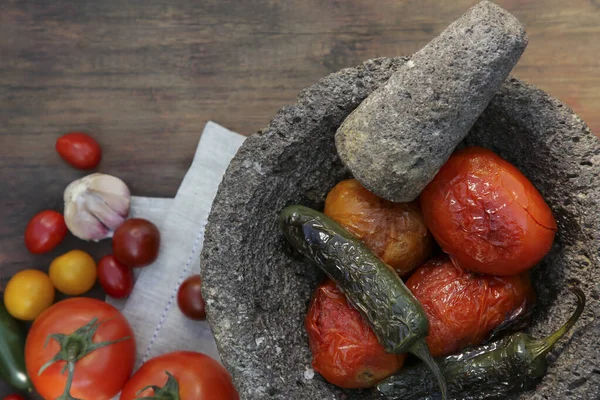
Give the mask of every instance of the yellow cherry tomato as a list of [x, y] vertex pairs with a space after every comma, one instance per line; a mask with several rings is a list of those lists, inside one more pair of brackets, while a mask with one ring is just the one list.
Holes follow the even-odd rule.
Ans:
[[54, 259], [50, 266], [49, 273], [52, 283], [56, 289], [65, 294], [74, 296], [83, 294], [91, 289], [94, 285], [97, 275], [96, 263], [90, 255], [80, 250], [74, 250]]
[[12, 277], [6, 286], [4, 293], [4, 302], [7, 309], [10, 314], [17, 319], [29, 321], [33, 320], [45, 310], [51, 306], [54, 300], [55, 290], [49, 277], [45, 272], [31, 269], [27, 269], [19, 272]]

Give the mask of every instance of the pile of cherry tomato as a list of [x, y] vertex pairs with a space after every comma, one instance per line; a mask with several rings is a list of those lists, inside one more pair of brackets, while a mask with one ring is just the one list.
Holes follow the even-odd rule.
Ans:
[[[324, 212], [360, 239], [387, 264], [393, 267], [425, 310], [430, 326], [427, 343], [434, 358], [449, 355], [470, 346], [480, 345], [499, 329], [525, 320], [535, 300], [535, 293], [528, 273], [550, 250], [558, 227], [549, 207], [530, 181], [515, 167], [491, 151], [480, 147], [470, 147], [454, 153], [415, 202], [404, 204], [391, 203], [371, 193], [354, 180], [341, 181], [327, 195]], [[368, 388], [402, 368], [404, 355], [397, 357], [386, 353], [366, 321], [348, 302], [332, 281], [326, 279], [314, 292], [305, 322], [313, 358], [313, 368], [331, 383], [344, 388]], [[442, 248], [436, 251], [433, 240]]]
[[[160, 232], [154, 224], [144, 219], [133, 218], [127, 220], [116, 229], [112, 238], [113, 253], [102, 257], [98, 263], [86, 252], [75, 249], [55, 258], [50, 265], [48, 273], [34, 269], [21, 270], [10, 279], [4, 290], [4, 305], [11, 316], [19, 320], [34, 321], [27, 335], [23, 354], [12, 349], [11, 359], [6, 361], [17, 370], [23, 364], [22, 371], [12, 371], [13, 375], [26, 374], [28, 379], [17, 389], [30, 391], [32, 385], [44, 399], [69, 398], [111, 398], [121, 392], [120, 400], [131, 400], [141, 397], [234, 400], [239, 399], [228, 372], [216, 361], [204, 354], [192, 352], [174, 352], [157, 357], [147, 362], [131, 377], [135, 361], [135, 335], [126, 319], [115, 307], [101, 301], [80, 296], [54, 303], [55, 289], [69, 296], [79, 296], [92, 289], [97, 279], [107, 295], [116, 298], [125, 298], [131, 294], [134, 284], [133, 268], [148, 266], [157, 259], [160, 245]], [[33, 255], [51, 252], [65, 239], [68, 229], [62, 214], [52, 210], [45, 210], [32, 217], [25, 230], [25, 246]], [[94, 169], [101, 160], [101, 149], [98, 143], [87, 134], [76, 132], [61, 136], [56, 143], [56, 150], [65, 161], [78, 169]], [[178, 304], [183, 314], [194, 320], [206, 319], [205, 305], [200, 292], [201, 280], [196, 274], [183, 282], [178, 293]], [[14, 393], [3, 400], [24, 400], [23, 396]]]

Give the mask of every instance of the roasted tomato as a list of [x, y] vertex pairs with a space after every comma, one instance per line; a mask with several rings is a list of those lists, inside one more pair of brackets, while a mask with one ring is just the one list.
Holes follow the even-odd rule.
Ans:
[[515, 275], [529, 269], [539, 262], [551, 248], [557, 228], [556, 222], [549, 207], [534, 186], [518, 169], [491, 151], [480, 147], [470, 147], [457, 152], [445, 163], [434, 179], [421, 193], [421, 204], [426, 224], [441, 247], [455, 262], [472, 271], [496, 275]]
[[402, 367], [405, 355], [387, 354], [383, 347], [378, 341], [373, 331], [356, 309], [349, 305], [346, 298], [337, 287], [333, 281], [327, 280], [318, 287], [313, 295], [309, 310], [305, 320], [305, 325], [308, 333], [309, 343], [313, 356], [312, 365], [315, 371], [319, 373], [329, 382], [342, 388], [368, 388], [394, 373]]
[[432, 240], [423, 220], [418, 203], [395, 203], [387, 201], [370, 192], [356, 180], [352, 179], [340, 182], [330, 191], [326, 199], [324, 213], [339, 223], [345, 228], [359, 238], [378, 256], [397, 271], [399, 275], [403, 276], [427, 260], [432, 250]]
[[131, 378], [123, 388], [119, 400], [152, 399], [211, 400], [239, 400], [239, 396], [226, 369], [210, 357], [201, 353], [186, 351], [177, 351], [156, 357], [146, 362]]
[[430, 322], [430, 333], [426, 339], [433, 357], [449, 355], [469, 346], [481, 344], [495, 328], [504, 322], [526, 312], [533, 303], [535, 296], [527, 272], [520, 275], [502, 277], [476, 274], [455, 265], [446, 257], [431, 260], [416, 270], [405, 284], [423, 306]]
[[135, 358], [135, 341], [132, 329], [123, 315], [114, 307], [102, 301], [89, 298], [78, 297], [61, 301], [48, 309], [37, 318], [32, 326], [26, 339], [25, 354], [27, 372], [39, 394], [46, 400], [63, 399], [84, 399], [109, 400], [118, 393], [129, 378], [134, 366]]

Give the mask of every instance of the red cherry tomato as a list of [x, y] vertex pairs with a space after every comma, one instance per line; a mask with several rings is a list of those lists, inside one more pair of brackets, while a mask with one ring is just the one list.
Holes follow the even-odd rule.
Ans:
[[35, 215], [29, 222], [26, 228], [25, 235], [25, 242], [26, 246], [31, 253], [38, 254], [49, 252], [55, 248], [65, 237], [68, 231], [62, 214], [52, 210], [45, 210]]
[[92, 169], [96, 167], [100, 161], [102, 152], [100, 147], [96, 140], [84, 133], [78, 132], [72, 132], [64, 135], [57, 139], [56, 144], [56, 150], [63, 159], [74, 167], [80, 169]]
[[198, 275], [193, 275], [185, 280], [181, 285], [178, 291], [177, 301], [180, 309], [185, 316], [193, 320], [205, 320], [206, 316], [205, 303], [201, 291], [201, 277]]
[[405, 284], [422, 305], [430, 322], [430, 329], [427, 341], [431, 352], [434, 357], [449, 355], [469, 346], [475, 346], [481, 344], [495, 328], [505, 321], [513, 319], [525, 313], [533, 303], [535, 295], [527, 273], [519, 275], [502, 277], [476, 274], [454, 265], [448, 258], [432, 259], [416, 270]]
[[366, 388], [371, 387], [383, 379], [391, 375], [401, 368], [404, 360], [405, 355], [388, 354], [380, 343], [371, 328], [356, 309], [349, 305], [346, 298], [337, 287], [333, 281], [327, 280], [318, 287], [313, 295], [305, 323], [313, 359], [312, 365], [314, 370], [319, 373], [329, 382], [337, 386], [345, 388]]
[[144, 219], [134, 218], [126, 221], [115, 231], [112, 242], [114, 255], [119, 262], [130, 267], [143, 267], [155, 261], [158, 255], [160, 244], [160, 233], [157, 227], [151, 222]]
[[99, 261], [97, 269], [98, 279], [106, 294], [114, 298], [120, 299], [129, 296], [133, 290], [134, 282], [134, 276], [133, 271], [131, 268], [119, 263], [113, 255], [109, 255], [104, 257]]
[[[177, 351], [156, 357], [143, 364], [125, 385], [122, 390], [119, 400], [131, 400], [143, 398], [197, 400], [239, 400], [239, 396], [226, 369], [210, 357], [201, 353], [185, 351]], [[178, 389], [177, 394], [174, 389], [175, 384]], [[166, 384], [171, 379], [170, 386]]]
[[2, 400], [27, 400], [22, 395], [16, 394], [12, 394], [7, 396]]
[[[133, 330], [123, 315], [114, 307], [102, 301], [89, 298], [77, 297], [61, 301], [49, 308], [36, 319], [31, 328], [26, 339], [25, 352], [26, 369], [38, 393], [45, 399], [68, 398], [62, 395], [68, 383], [68, 373], [65, 360], [52, 363], [40, 374], [40, 369], [61, 352], [63, 356], [68, 350], [59, 343], [60, 335], [72, 335], [68, 341], [72, 346], [65, 345], [73, 351], [76, 358], [72, 384], [70, 388], [70, 398], [83, 399], [110, 399], [117, 394], [130, 377], [135, 361], [136, 348]], [[106, 344], [97, 349], [91, 347], [102, 342]], [[79, 330], [77, 338], [71, 334]]]
[[472, 271], [496, 275], [515, 275], [531, 268], [543, 258], [551, 248], [557, 228], [556, 222], [549, 207], [534, 186], [518, 169], [491, 151], [480, 147], [470, 147], [457, 152], [445, 163], [431, 183], [421, 193], [421, 205], [426, 224], [441, 247], [455, 262]]

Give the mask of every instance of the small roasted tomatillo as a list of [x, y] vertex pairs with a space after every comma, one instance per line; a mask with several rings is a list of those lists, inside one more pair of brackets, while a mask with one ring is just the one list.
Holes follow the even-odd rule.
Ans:
[[139, 218], [134, 218], [126, 221], [115, 231], [112, 242], [114, 255], [119, 262], [130, 267], [141, 267], [146, 266], [155, 261], [158, 255], [160, 244], [160, 233], [157, 227], [151, 222], [147, 220]]
[[426, 227], [417, 202], [407, 203], [394, 203], [383, 199], [370, 192], [354, 179], [339, 182], [329, 193], [326, 200], [324, 213], [337, 222], [350, 232], [360, 239], [383, 261], [395, 269], [400, 276], [404, 276], [412, 270], [427, 260], [432, 250], [432, 239]]

